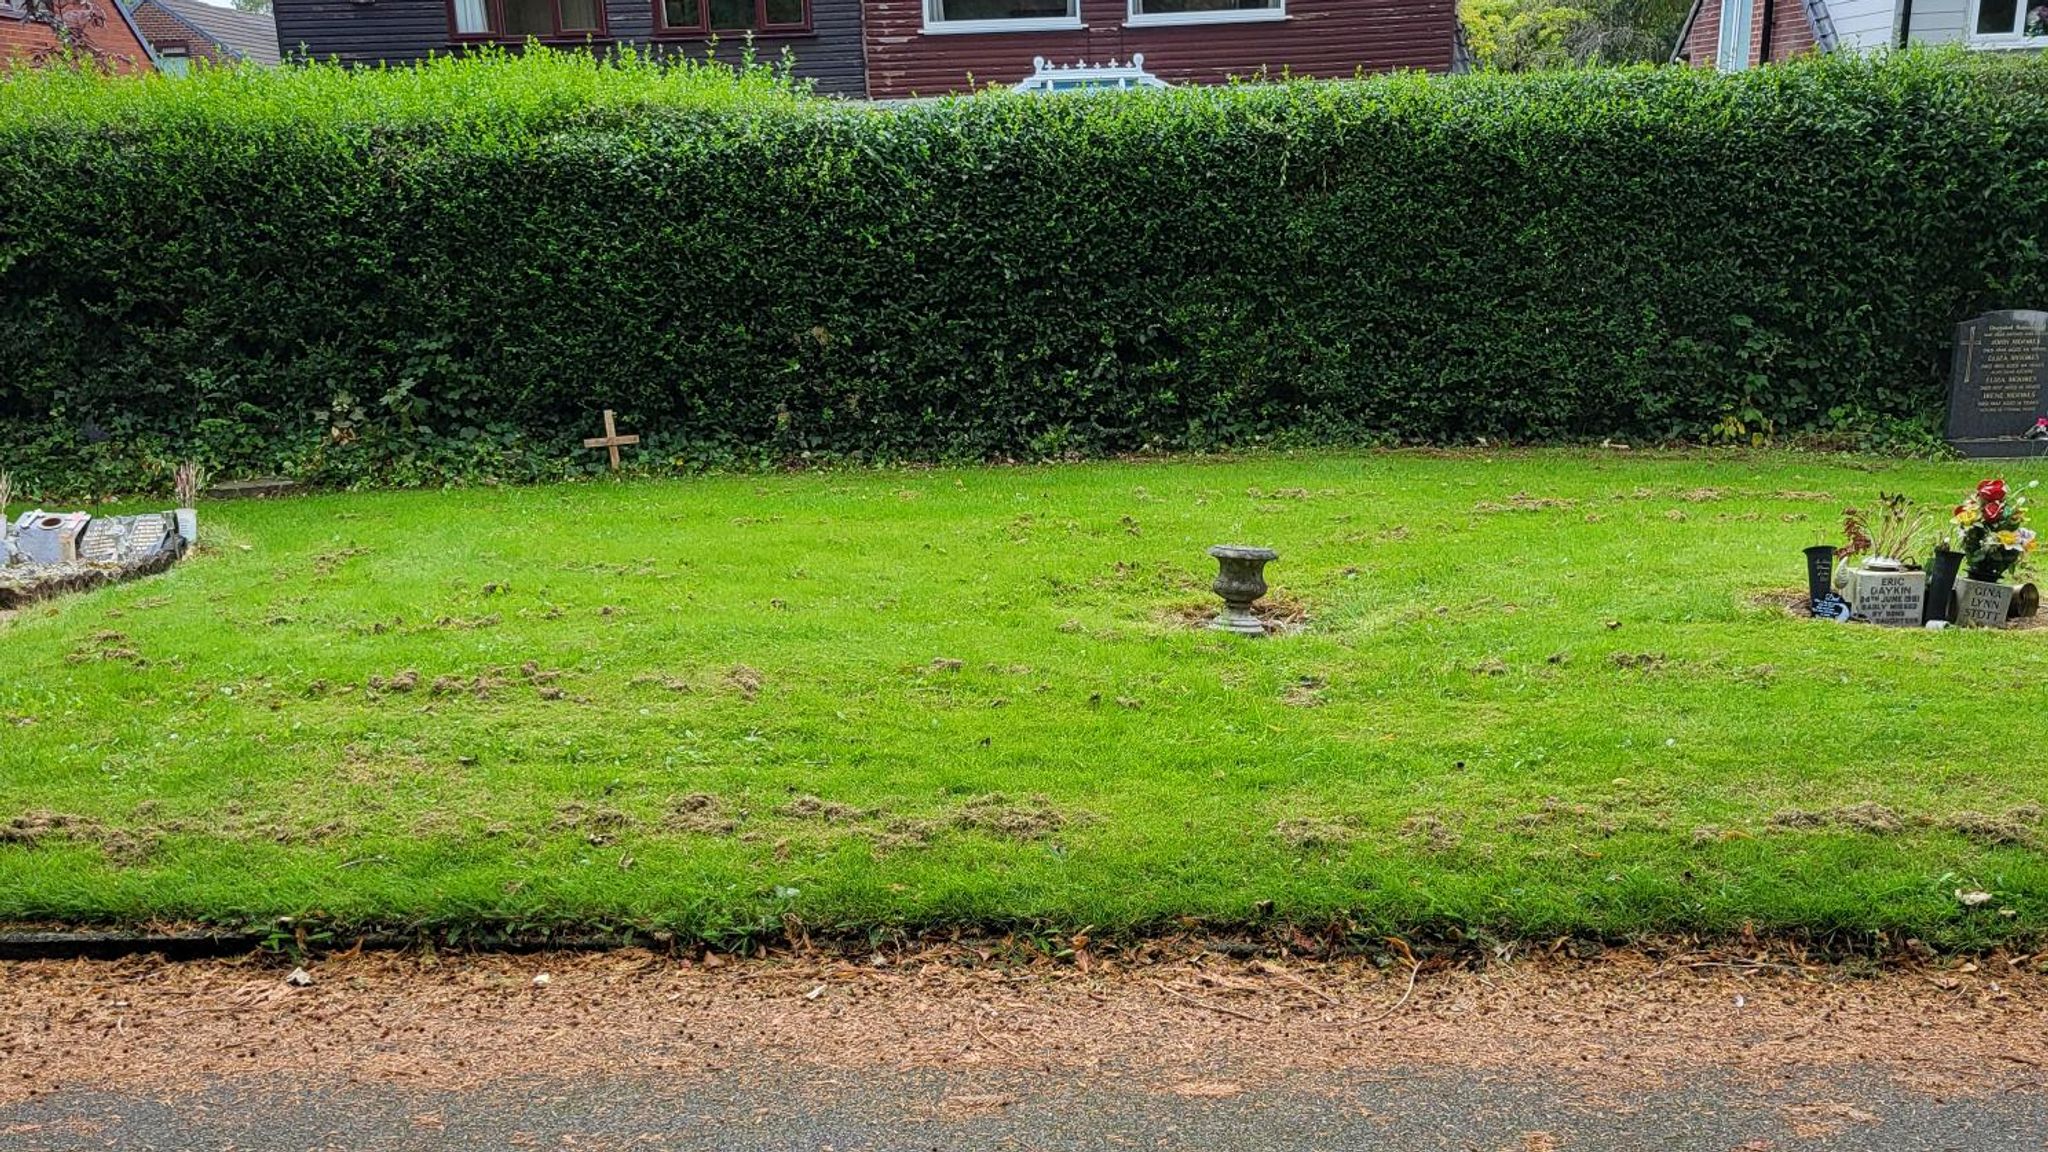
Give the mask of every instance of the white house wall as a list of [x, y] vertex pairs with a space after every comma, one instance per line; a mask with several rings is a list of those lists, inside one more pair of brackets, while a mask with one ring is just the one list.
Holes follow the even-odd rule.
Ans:
[[1934, 44], [1961, 42], [1967, 38], [1970, 0], [1914, 0], [1911, 13], [1911, 38], [1915, 43]]
[[[1889, 47], [1896, 41], [1897, 0], [1828, 0], [1827, 7], [1835, 31], [1837, 51], [1869, 52]], [[1914, 0], [1915, 17], [1918, 24], [1919, 9], [1922, 3], [1939, 4], [1944, 0]]]

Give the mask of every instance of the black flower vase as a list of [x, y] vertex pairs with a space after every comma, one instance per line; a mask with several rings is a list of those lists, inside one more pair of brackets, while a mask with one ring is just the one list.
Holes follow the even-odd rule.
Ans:
[[1927, 578], [1922, 623], [1938, 620], [1953, 622], [1953, 594], [1955, 583], [1964, 559], [1963, 553], [1945, 549], [1936, 549], [1927, 567]]
[[1832, 545], [1817, 545], [1805, 549], [1809, 587], [1809, 604], [1818, 602], [1832, 590], [1832, 577], [1836, 551]]

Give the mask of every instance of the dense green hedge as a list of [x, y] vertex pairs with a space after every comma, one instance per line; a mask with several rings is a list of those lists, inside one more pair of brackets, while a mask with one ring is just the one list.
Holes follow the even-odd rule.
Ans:
[[2048, 304], [2048, 64], [1912, 54], [1872, 64], [1842, 58], [1731, 76], [1682, 69], [1280, 85], [1079, 98], [995, 96], [885, 109], [804, 98], [770, 76], [537, 56], [351, 76], [326, 69], [221, 73], [181, 82], [22, 75], [0, 82], [0, 458], [35, 490], [136, 487], [177, 456], [334, 482], [536, 477], [596, 460], [575, 445], [608, 406], [649, 439], [644, 464], [663, 468], [804, 458], [982, 458], [1297, 440], [1680, 439], [1935, 427], [1951, 323], [1983, 307]]

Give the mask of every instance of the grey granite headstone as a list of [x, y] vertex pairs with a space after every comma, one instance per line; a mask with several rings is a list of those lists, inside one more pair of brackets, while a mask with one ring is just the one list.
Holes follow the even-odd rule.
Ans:
[[169, 513], [153, 513], [130, 517], [96, 517], [88, 525], [79, 543], [78, 554], [81, 561], [98, 564], [120, 564], [149, 557], [161, 550], [170, 534]]
[[109, 564], [119, 561], [126, 527], [117, 517], [96, 517], [88, 524], [77, 545], [77, 558], [88, 563]]
[[138, 515], [128, 534], [124, 559], [140, 559], [155, 554], [163, 548], [171, 530], [172, 519], [169, 513]]
[[2025, 435], [2048, 410], [2048, 312], [2015, 310], [1986, 313], [1956, 326], [1953, 352], [1947, 438], [1958, 451], [1969, 457], [2048, 457], [2048, 440], [2025, 439]]

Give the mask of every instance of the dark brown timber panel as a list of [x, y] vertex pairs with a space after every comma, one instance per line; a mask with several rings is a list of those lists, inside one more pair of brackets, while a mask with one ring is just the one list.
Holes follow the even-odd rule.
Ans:
[[[447, 0], [272, 0], [283, 51], [351, 64], [400, 63], [422, 59], [432, 53], [462, 52], [471, 46], [453, 38]], [[822, 94], [865, 96], [863, 49], [861, 37], [861, 0], [812, 0], [812, 27], [807, 33], [755, 37], [752, 48], [762, 61], [778, 61], [786, 49], [794, 56], [797, 75], [812, 80]], [[590, 42], [580, 37], [563, 41], [559, 46], [607, 48], [625, 42], [656, 51], [702, 56], [710, 49], [706, 38], [653, 36], [654, 0], [605, 0], [607, 35]], [[744, 36], [720, 35], [717, 56], [736, 61], [745, 46]]]
[[1171, 83], [1216, 83], [1261, 72], [1325, 78], [1399, 69], [1450, 70], [1457, 22], [1452, 0], [1288, 0], [1288, 18], [1282, 21], [1137, 28], [1126, 26], [1128, 0], [1081, 0], [1082, 31], [933, 35], [923, 32], [923, 0], [866, 0], [869, 94], [877, 99], [943, 94], [991, 84], [1013, 84], [1030, 74], [1035, 55], [1060, 63], [1122, 61], [1142, 52], [1148, 69]]

